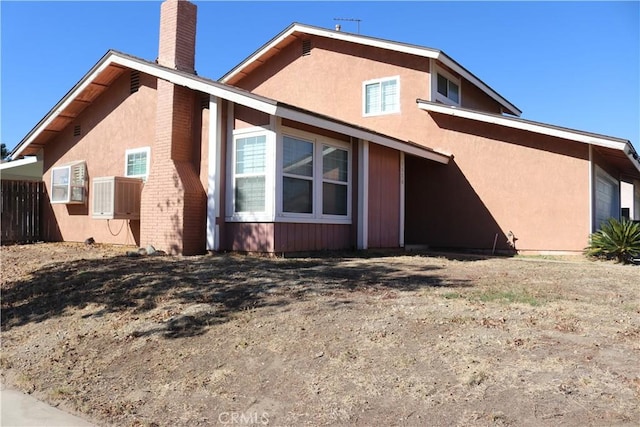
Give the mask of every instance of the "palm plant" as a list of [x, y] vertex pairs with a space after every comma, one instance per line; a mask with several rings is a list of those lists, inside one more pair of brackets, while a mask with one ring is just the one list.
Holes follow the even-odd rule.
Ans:
[[590, 256], [602, 257], [610, 259], [615, 258], [618, 262], [627, 263], [632, 262], [634, 258], [640, 256], [640, 223], [635, 222], [624, 219], [620, 221], [610, 217], [607, 221], [603, 222], [599, 230], [590, 235], [590, 245], [585, 249], [585, 253]]

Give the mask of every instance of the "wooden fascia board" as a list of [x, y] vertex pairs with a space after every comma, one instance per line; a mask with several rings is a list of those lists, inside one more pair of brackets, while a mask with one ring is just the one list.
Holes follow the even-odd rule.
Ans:
[[496, 101], [510, 113], [516, 116], [520, 116], [523, 113], [517, 107], [508, 101], [485, 83], [445, 54], [441, 52], [436, 59], [459, 74], [464, 78], [480, 89], [486, 94]]
[[15, 159], [58, 117], [62, 115], [63, 111], [72, 103], [79, 94], [92, 84], [94, 79], [108, 67], [111, 63], [109, 54], [106, 54], [98, 64], [64, 97], [59, 102], [36, 126], [18, 146], [11, 155], [11, 159]]
[[251, 94], [245, 93], [230, 86], [226, 86], [216, 82], [207, 82], [197, 78], [196, 76], [187, 76], [175, 71], [153, 64], [121, 56], [116, 56], [112, 59], [117, 64], [134, 69], [144, 73], [190, 89], [202, 92], [251, 108], [270, 114], [274, 114], [276, 107], [274, 102]]
[[548, 125], [527, 121], [523, 119], [497, 116], [495, 115], [427, 102], [418, 100], [418, 107], [424, 110], [478, 121], [536, 133], [578, 142], [622, 151], [635, 167], [640, 171], [640, 163], [638, 159], [638, 155], [633, 148], [631, 144], [627, 141], [573, 131], [569, 129], [563, 129]]

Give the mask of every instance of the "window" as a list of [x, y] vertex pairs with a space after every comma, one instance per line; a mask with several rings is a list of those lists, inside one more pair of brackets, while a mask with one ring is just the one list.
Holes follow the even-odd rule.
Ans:
[[363, 83], [363, 115], [368, 116], [395, 113], [400, 111], [399, 84], [399, 77], [393, 77], [391, 78], [367, 81]]
[[80, 161], [67, 165], [53, 168], [51, 176], [51, 195], [50, 199], [51, 203], [78, 204], [85, 203], [86, 197], [87, 176], [86, 171], [86, 165], [84, 161]]
[[282, 141], [282, 199], [281, 214], [285, 217], [294, 217], [310, 221], [325, 220], [350, 221], [350, 173], [349, 169], [350, 153], [349, 144], [290, 129], [291, 135], [284, 135]]
[[434, 100], [451, 105], [461, 105], [460, 98], [461, 100], [460, 91], [460, 81], [447, 73], [439, 70], [436, 73], [435, 91]]
[[326, 145], [323, 145], [323, 214], [334, 215], [348, 215], [348, 151], [346, 150]]
[[266, 135], [262, 135], [239, 137], [235, 141], [234, 181], [235, 189], [235, 213], [252, 212], [265, 212], [266, 208], [265, 199], [265, 195], [266, 187], [265, 183], [266, 161]]
[[346, 224], [351, 222], [351, 147], [349, 143], [321, 136], [301, 130], [278, 126], [283, 132], [275, 132], [269, 128], [258, 127], [235, 130], [227, 154], [231, 166], [228, 170], [227, 181], [226, 220], [233, 222], [294, 222], [311, 223], [316, 222]]
[[148, 147], [126, 150], [125, 159], [125, 177], [134, 177], [141, 178], [145, 180], [147, 179], [149, 171], [150, 157], [150, 148]]
[[283, 136], [283, 211], [293, 213], [306, 213], [311, 214], [313, 210], [313, 142], [303, 140], [291, 137]]

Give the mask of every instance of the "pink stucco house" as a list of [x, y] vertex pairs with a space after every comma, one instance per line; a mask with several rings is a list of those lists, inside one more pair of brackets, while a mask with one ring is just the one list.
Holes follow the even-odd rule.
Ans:
[[12, 158], [36, 154], [42, 161], [49, 201], [44, 213], [46, 240], [82, 241], [91, 235], [98, 242], [148, 244], [175, 254], [195, 254], [210, 250], [288, 252], [332, 249], [422, 247], [485, 250], [548, 252], [580, 251], [602, 219], [620, 216], [620, 182], [634, 184], [636, 212], [640, 214], [640, 161], [630, 141], [521, 119], [519, 109], [442, 51], [298, 24], [291, 25], [216, 82], [194, 73], [195, 55], [196, 6], [186, 1], [166, 0], [161, 7], [159, 55], [155, 63], [110, 50], [33, 129], [12, 152]]

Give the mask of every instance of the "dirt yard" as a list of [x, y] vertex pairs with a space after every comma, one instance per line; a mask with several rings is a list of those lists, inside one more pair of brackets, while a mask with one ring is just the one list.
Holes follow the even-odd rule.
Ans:
[[640, 267], [575, 259], [512, 258], [475, 258], [414, 254], [300, 258], [267, 258], [233, 255], [211, 255], [184, 258], [163, 256], [131, 258], [123, 255], [128, 248], [77, 244], [39, 244], [2, 247], [2, 382], [102, 425], [166, 426], [231, 425], [474, 425], [586, 426], [640, 425]]

